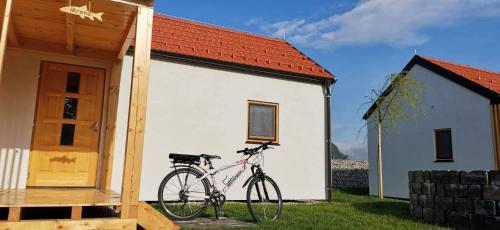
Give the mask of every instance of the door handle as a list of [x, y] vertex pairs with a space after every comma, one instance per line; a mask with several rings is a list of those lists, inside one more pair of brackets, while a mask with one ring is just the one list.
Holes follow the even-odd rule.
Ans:
[[100, 127], [98, 123], [99, 122], [94, 122], [91, 128], [92, 130], [96, 132], [99, 131], [99, 127]]

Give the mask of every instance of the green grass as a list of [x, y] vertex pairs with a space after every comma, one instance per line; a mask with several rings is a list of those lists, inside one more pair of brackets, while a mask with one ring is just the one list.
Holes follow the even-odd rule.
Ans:
[[[333, 191], [333, 201], [329, 202], [285, 204], [280, 221], [259, 223], [255, 228], [244, 228], [248, 229], [350, 229], [417, 229], [421, 230], [432, 229], [446, 229], [440, 227], [420, 222], [413, 219], [409, 214], [407, 201], [391, 199], [385, 199], [381, 201], [376, 197], [365, 195], [367, 190], [339, 190], [337, 189]], [[236, 203], [230, 202], [225, 205], [224, 209], [226, 216], [235, 218], [244, 221], [253, 222], [247, 208], [246, 203]], [[214, 217], [213, 209], [211, 205], [204, 216]]]

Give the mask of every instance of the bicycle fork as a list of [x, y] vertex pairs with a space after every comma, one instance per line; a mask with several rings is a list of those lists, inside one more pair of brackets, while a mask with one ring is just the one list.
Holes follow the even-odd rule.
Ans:
[[[265, 197], [266, 200], [269, 200], [269, 197], [266, 186], [265, 185], [264, 174], [259, 166], [252, 166], [251, 170], [253, 176], [258, 176], [262, 184], [263, 190]], [[260, 202], [263, 202], [263, 200], [261, 192], [258, 183], [254, 184], [256, 185], [257, 194]], [[257, 170], [254, 169], [257, 168]]]

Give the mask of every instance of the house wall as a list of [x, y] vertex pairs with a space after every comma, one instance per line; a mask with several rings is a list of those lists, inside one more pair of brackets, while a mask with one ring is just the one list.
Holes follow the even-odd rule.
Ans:
[[[424, 89], [422, 101], [426, 115], [419, 115], [415, 121], [399, 121], [397, 130], [386, 130], [382, 135], [383, 142], [382, 146], [384, 191], [385, 196], [391, 197], [408, 198], [408, 170], [484, 170], [495, 169], [493, 143], [491, 125], [490, 100], [440, 76], [416, 64], [409, 72], [420, 81]], [[371, 195], [378, 195], [377, 178], [377, 133], [373, 115], [368, 120], [368, 143], [369, 173], [369, 186]], [[453, 162], [435, 162], [434, 129], [452, 128]]]
[[28, 172], [29, 155], [31, 144], [32, 133], [38, 86], [38, 81], [41, 61], [50, 61], [70, 64], [90, 66], [95, 67], [106, 68], [107, 64], [101, 61], [97, 61], [60, 55], [50, 54], [43, 52], [30, 51], [13, 48], [9, 48], [6, 53], [5, 62], [2, 78], [0, 85], [0, 189], [26, 188]]
[[[157, 200], [157, 189], [163, 177], [171, 171], [172, 164], [168, 158], [169, 153], [200, 154], [219, 154], [223, 160], [214, 160], [215, 166], [221, 166], [241, 159], [236, 150], [256, 145], [246, 144], [247, 126], [247, 100], [255, 100], [279, 103], [280, 115], [280, 145], [265, 152], [264, 169], [278, 184], [285, 199], [325, 199], [325, 129], [324, 96], [321, 84], [317, 84], [254, 75], [250, 74], [157, 59], [152, 59], [151, 64], [143, 163], [140, 200]], [[119, 190], [121, 185], [125, 145], [125, 138], [132, 62], [131, 57], [125, 57], [122, 75], [112, 185], [112, 190]], [[246, 189], [242, 189], [242, 184], [250, 175], [249, 169], [232, 188], [227, 195], [228, 199], [245, 200]]]

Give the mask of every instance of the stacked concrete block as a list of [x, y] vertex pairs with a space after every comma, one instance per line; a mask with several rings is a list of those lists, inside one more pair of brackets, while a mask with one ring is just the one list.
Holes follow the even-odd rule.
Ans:
[[500, 230], [500, 171], [451, 171], [437, 170], [435, 171], [412, 171], [408, 172], [409, 182], [410, 214], [414, 217], [426, 222], [451, 227], [457, 229], [463, 229]]

